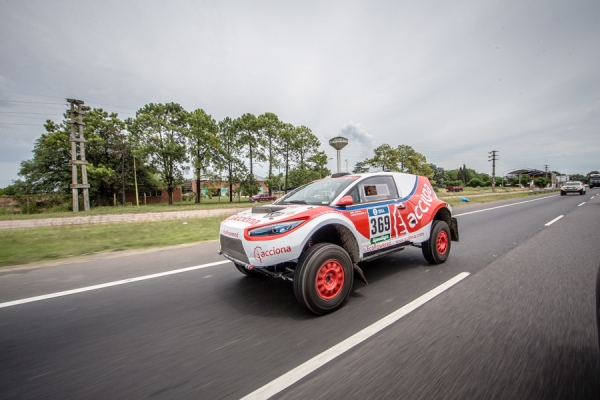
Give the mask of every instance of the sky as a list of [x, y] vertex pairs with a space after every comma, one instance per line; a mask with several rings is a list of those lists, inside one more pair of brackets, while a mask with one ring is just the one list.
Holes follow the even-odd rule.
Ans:
[[273, 111], [284, 122], [310, 127], [331, 159], [328, 168], [337, 172], [336, 151], [327, 144], [329, 139], [342, 134], [350, 142], [342, 151], [342, 171], [373, 155], [373, 149], [382, 144], [411, 146], [433, 163], [448, 170], [463, 166], [491, 174], [490, 151], [497, 150], [496, 174], [522, 168], [548, 169], [567, 174], [585, 174], [600, 167], [600, 4], [597, 0], [483, 1], [225, 1], [24, 1], [0, 0], [0, 188], [18, 179], [19, 163], [32, 158], [33, 145], [44, 131], [44, 120], [62, 121], [67, 98], [81, 99], [87, 105], [118, 113], [121, 118], [131, 117], [147, 103], [177, 102], [190, 112], [200, 107], [217, 120]]

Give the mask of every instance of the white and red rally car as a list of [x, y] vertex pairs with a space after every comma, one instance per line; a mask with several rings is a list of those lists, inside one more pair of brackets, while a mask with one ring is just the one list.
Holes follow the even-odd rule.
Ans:
[[426, 177], [394, 172], [379, 172], [360, 174], [335, 174], [330, 178], [319, 180], [300, 187], [276, 201], [273, 205], [259, 206], [232, 216], [223, 221], [220, 228], [220, 253], [233, 262], [240, 271], [247, 275], [267, 275], [292, 281], [297, 300], [315, 314], [322, 314], [333, 311], [344, 303], [351, 290], [355, 271], [364, 281], [364, 276], [357, 263], [385, 255], [411, 245], [421, 247], [425, 259], [432, 264], [443, 263], [448, 257], [452, 241], [458, 241], [458, 226], [450, 205], [438, 199]]

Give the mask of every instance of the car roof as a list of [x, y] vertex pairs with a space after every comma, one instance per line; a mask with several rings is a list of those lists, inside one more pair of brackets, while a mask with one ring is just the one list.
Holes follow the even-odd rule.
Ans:
[[404, 173], [393, 171], [380, 171], [378, 172], [358, 173], [354, 173], [337, 177], [335, 178], [328, 178], [331, 179], [340, 179], [349, 178], [354, 179], [361, 178], [365, 178], [373, 176], [391, 175], [406, 176], [417, 176], [414, 174]]

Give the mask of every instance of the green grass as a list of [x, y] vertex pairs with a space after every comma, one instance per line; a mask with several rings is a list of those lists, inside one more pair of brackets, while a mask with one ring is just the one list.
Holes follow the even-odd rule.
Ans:
[[0, 266], [16, 265], [71, 257], [101, 252], [112, 252], [124, 250], [184, 244], [218, 239], [219, 226], [224, 217], [213, 217], [179, 220], [114, 224], [87, 225], [0, 230]]
[[249, 202], [247, 197], [242, 197], [239, 203], [236, 197], [233, 203], [229, 203], [229, 198], [221, 198], [221, 203], [217, 198], [207, 199], [203, 199], [199, 205], [192, 202], [178, 202], [171, 205], [167, 203], [162, 203], [147, 205], [141, 205], [137, 207], [133, 205], [110, 207], [94, 207], [89, 211], [83, 211], [75, 213], [71, 211], [55, 212], [47, 212], [36, 214], [15, 214], [2, 211], [5, 207], [0, 207], [0, 220], [17, 220], [30, 219], [53, 218], [65, 218], [75, 216], [112, 214], [162, 212], [196, 210], [205, 210], [221, 208], [249, 208], [255, 204]]

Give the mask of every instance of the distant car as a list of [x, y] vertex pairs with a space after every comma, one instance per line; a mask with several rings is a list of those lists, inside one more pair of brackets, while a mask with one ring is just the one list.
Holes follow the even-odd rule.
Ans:
[[593, 174], [590, 176], [589, 183], [589, 188], [598, 187], [600, 187], [600, 174]]
[[[240, 272], [249, 276], [264, 275], [293, 282], [294, 292], [299, 303], [316, 314], [324, 314], [339, 308], [346, 300], [352, 288], [355, 272], [366, 281], [358, 263], [384, 256], [411, 246], [420, 248], [426, 261], [432, 264], [443, 264], [449, 256], [452, 241], [459, 241], [457, 220], [452, 215], [452, 206], [438, 198], [427, 177], [395, 172], [335, 175], [302, 186], [284, 196], [271, 205], [256, 206], [226, 219], [221, 224], [219, 253], [233, 262]], [[395, 261], [391, 260], [385, 264], [393, 267]]]
[[272, 196], [267, 193], [262, 193], [255, 196], [250, 197], [249, 201], [252, 202], [265, 202], [278, 200], [276, 196]]
[[569, 181], [571, 182], [566, 182], [561, 188], [561, 195], [565, 195], [569, 193], [578, 193], [583, 196], [586, 192], [585, 187], [582, 182], [578, 181]]

